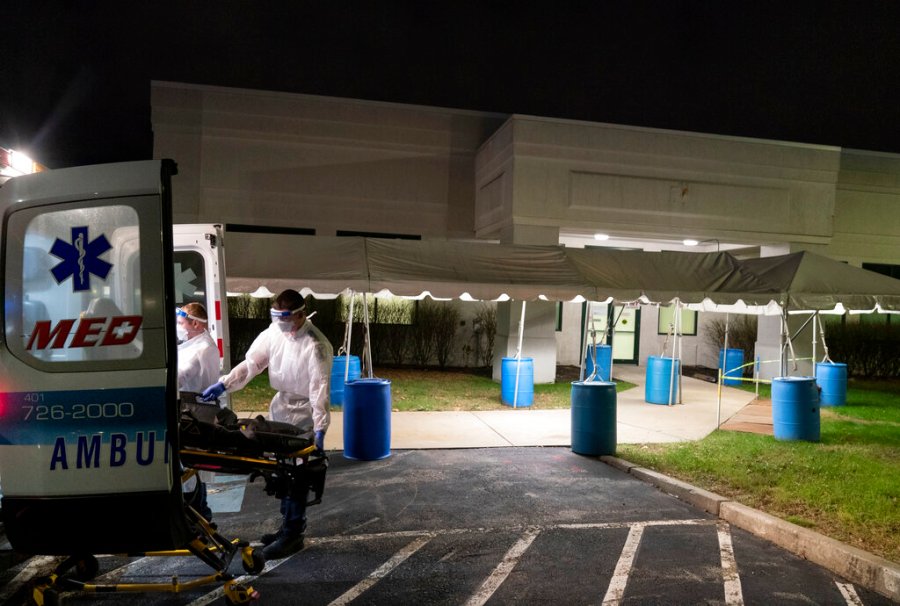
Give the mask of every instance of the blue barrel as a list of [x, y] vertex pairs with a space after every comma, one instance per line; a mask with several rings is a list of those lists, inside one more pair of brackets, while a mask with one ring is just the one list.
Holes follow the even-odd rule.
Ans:
[[391, 412], [391, 380], [375, 378], [365, 378], [346, 383], [344, 393], [343, 427], [344, 447], [344, 458], [367, 461], [382, 459], [390, 456]]
[[358, 356], [349, 356], [349, 365], [347, 362], [347, 356], [334, 356], [330, 385], [330, 401], [331, 405], [342, 406], [344, 399], [345, 372], [349, 367], [349, 372], [347, 377], [347, 381], [352, 381], [358, 379], [361, 373], [360, 360]]
[[723, 384], [727, 386], [739, 386], [742, 382], [739, 378], [743, 376], [743, 368], [739, 368], [744, 364], [744, 351], [741, 349], [734, 349], [730, 348], [726, 350], [720, 349], [718, 368], [724, 370], [724, 375]]
[[515, 407], [529, 407], [533, 402], [533, 359], [529, 357], [518, 359], [503, 357], [501, 368], [501, 403], [512, 407], [516, 388], [516, 378], [517, 366], [519, 369], [518, 392]]
[[[669, 357], [650, 356], [647, 361], [647, 367], [645, 389], [645, 401], [654, 404], [673, 404], [677, 402], [678, 396], [677, 382], [679, 377], [680, 361]], [[673, 388], [672, 383], [673, 378], [676, 383]], [[673, 377], [673, 361], [675, 365]]]
[[592, 357], [592, 352], [595, 352], [598, 370], [596, 380], [601, 381], [611, 381], [611, 372], [612, 350], [611, 345], [595, 345], [588, 346], [587, 356], [585, 362], [585, 379], [590, 377], [594, 367], [594, 363]]
[[847, 384], [847, 365], [844, 363], [823, 363], [816, 363], [816, 381], [820, 390], [819, 397], [819, 402], [821, 406], [842, 406], [846, 404]]
[[818, 388], [814, 377], [777, 377], [772, 380], [771, 390], [774, 439], [787, 441], [800, 440], [818, 442], [820, 438], [820, 421]]
[[615, 383], [599, 381], [577, 381], [572, 383], [571, 394], [571, 450], [577, 454], [593, 456], [608, 455], [615, 455], [617, 439], [616, 414], [617, 397]]

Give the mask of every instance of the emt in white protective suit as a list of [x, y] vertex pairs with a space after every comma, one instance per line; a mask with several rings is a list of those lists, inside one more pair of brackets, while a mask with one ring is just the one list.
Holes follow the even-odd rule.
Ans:
[[[307, 320], [303, 298], [296, 290], [288, 289], [276, 296], [271, 312], [272, 324], [257, 337], [248, 349], [245, 359], [228, 374], [203, 392], [203, 398], [211, 400], [226, 391], [232, 392], [242, 388], [268, 367], [270, 386], [278, 391], [270, 402], [269, 416], [271, 420], [290, 423], [299, 427], [312, 425], [315, 432], [315, 445], [321, 451], [324, 447], [324, 437], [330, 422], [329, 404], [331, 367], [333, 360], [333, 349], [326, 337]], [[263, 535], [261, 542], [266, 546], [263, 552], [266, 559], [279, 559], [301, 550], [306, 526], [306, 487], [299, 487], [298, 491], [281, 501], [282, 527], [277, 533]]]
[[220, 364], [218, 347], [207, 330], [208, 319], [205, 307], [199, 303], [190, 303], [176, 310], [176, 335], [181, 342], [178, 346], [178, 391], [200, 393], [208, 386], [216, 381], [219, 374]]
[[[179, 391], [199, 393], [211, 383], [217, 380], [220, 368], [218, 348], [207, 329], [208, 319], [205, 307], [201, 303], [193, 302], [176, 309], [176, 334], [179, 341], [177, 356], [178, 364], [177, 382]], [[207, 493], [205, 485], [195, 473], [183, 484], [182, 489], [187, 502], [210, 522], [212, 518], [212, 512], [207, 502]]]

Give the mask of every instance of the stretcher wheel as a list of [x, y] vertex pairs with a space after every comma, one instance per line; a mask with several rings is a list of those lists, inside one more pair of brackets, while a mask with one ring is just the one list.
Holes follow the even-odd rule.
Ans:
[[251, 587], [236, 583], [234, 581], [230, 581], [224, 585], [224, 595], [226, 603], [231, 606], [243, 605], [255, 601], [259, 598], [259, 593]]
[[99, 571], [99, 563], [96, 557], [92, 555], [88, 555], [77, 559], [73, 576], [77, 581], [86, 582], [94, 579]]
[[249, 574], [258, 574], [262, 572], [266, 563], [266, 559], [261, 550], [250, 548], [246, 548], [242, 554], [242, 564], [245, 571]]

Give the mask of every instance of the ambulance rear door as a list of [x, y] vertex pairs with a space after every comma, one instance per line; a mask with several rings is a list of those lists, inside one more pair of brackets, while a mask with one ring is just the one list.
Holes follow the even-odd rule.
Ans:
[[177, 453], [179, 408], [176, 390], [176, 361], [170, 184], [175, 164], [164, 160], [64, 169], [13, 178], [0, 188], [2, 223], [3, 330], [0, 345], [0, 476], [3, 484], [2, 515], [7, 536], [15, 550], [33, 554], [115, 553], [167, 549], [183, 546], [189, 534], [184, 513]]
[[227, 296], [225, 284], [225, 246], [224, 231], [221, 225], [209, 224], [177, 224], [173, 226], [174, 260], [174, 282], [176, 305], [181, 306], [193, 302], [199, 302], [205, 306], [209, 319], [209, 331], [219, 349], [221, 375], [230, 371], [230, 352], [228, 326]]

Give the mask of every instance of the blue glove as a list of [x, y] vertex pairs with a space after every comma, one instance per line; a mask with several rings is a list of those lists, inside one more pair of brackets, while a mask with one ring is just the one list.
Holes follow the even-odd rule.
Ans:
[[320, 451], [324, 451], [324, 440], [325, 432], [321, 430], [317, 430], [319, 431], [315, 431], [315, 444], [316, 448]]
[[217, 382], [204, 390], [201, 395], [201, 400], [207, 402], [214, 401], [226, 391], [225, 385], [221, 382]]

